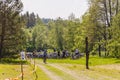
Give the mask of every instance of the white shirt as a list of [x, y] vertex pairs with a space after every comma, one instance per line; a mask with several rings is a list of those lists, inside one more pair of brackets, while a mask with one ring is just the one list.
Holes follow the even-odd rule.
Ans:
[[75, 53], [79, 53], [79, 50], [77, 49], [76, 48]]
[[23, 51], [20, 52], [21, 58], [23, 60], [25, 60], [25, 52]]

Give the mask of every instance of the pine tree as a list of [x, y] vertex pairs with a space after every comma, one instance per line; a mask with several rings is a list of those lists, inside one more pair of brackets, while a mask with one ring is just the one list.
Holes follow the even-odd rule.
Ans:
[[0, 34], [0, 59], [5, 56], [10, 54], [4, 54], [7, 53], [15, 53], [17, 49], [16, 48], [18, 47], [18, 43], [21, 41], [20, 38], [20, 37], [22, 33], [21, 30], [22, 32], [21, 26], [22, 28], [21, 19], [19, 13], [22, 11], [23, 5], [21, 1], [19, 0], [4, 0], [0, 1], [0, 31], [1, 29]]

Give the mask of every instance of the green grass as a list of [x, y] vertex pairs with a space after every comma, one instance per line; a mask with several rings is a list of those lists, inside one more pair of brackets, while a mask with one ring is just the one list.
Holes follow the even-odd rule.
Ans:
[[[20, 76], [21, 72], [21, 64], [20, 66], [21, 62], [20, 60], [8, 59], [2, 59], [2, 62], [0, 64], [0, 80], [4, 80], [8, 78], [18, 78], [16, 77]], [[33, 80], [35, 76], [32, 72], [33, 70], [34, 69], [30, 66], [29, 65], [27, 62], [28, 61], [21, 61], [24, 63], [23, 66], [24, 76], [24, 80]]]
[[[61, 80], [76, 80], [68, 74], [67, 74], [60, 70], [54, 67], [47, 65], [45, 65], [47, 69], [59, 76], [61, 78], [63, 79]], [[67, 77], [68, 76], [70, 77]]]
[[[11, 64], [13, 65], [7, 64], [0, 64], [0, 80], [3, 80], [9, 78], [17, 78], [21, 73], [21, 69], [20, 65], [15, 65]], [[24, 68], [24, 80], [33, 80], [35, 76], [34, 76], [32, 72], [32, 68], [30, 66], [26, 65], [25, 64], [23, 70]]]
[[51, 80], [39, 67], [37, 67], [36, 71], [38, 78], [37, 80]]
[[[56, 68], [49, 65], [49, 64], [53, 63], [58, 64], [64, 67], [65, 68], [75, 71], [77, 74], [81, 74], [81, 73], [96, 80], [96, 79], [101, 77], [103, 76], [110, 76], [110, 78], [115, 78], [120, 79], [119, 73], [120, 75], [120, 70], [116, 70], [108, 69], [105, 67], [106, 68], [95, 67], [97, 66], [111, 64], [120, 64], [120, 59], [112, 58], [106, 58], [100, 57], [102, 58], [95, 56], [90, 56], [89, 62], [90, 66], [90, 69], [88, 70], [85, 69], [85, 57], [79, 58], [81, 59], [74, 60], [67, 58], [69, 59], [47, 59], [47, 61], [48, 65], [44, 65], [48, 70], [56, 74], [57, 75], [59, 75], [63, 80], [67, 80], [67, 79], [71, 80], [75, 80], [71, 77], [67, 77], [65, 76], [69, 76], [71, 75], [67, 74], [60, 70]], [[14, 78], [20, 75], [21, 71], [20, 60], [8, 59], [3, 59], [1, 63], [0, 64], [0, 80], [4, 80], [6, 78]], [[23, 63], [25, 63], [24, 66], [24, 80], [35, 80], [35, 75], [36, 77], [35, 73], [32, 73], [33, 69], [32, 65], [28, 64], [25, 60]], [[37, 80], [50, 80], [50, 79], [45, 73], [44, 71], [39, 68], [37, 68], [36, 71], [38, 78]], [[36, 59], [36, 62], [42, 62], [42, 59]], [[104, 80], [108, 79], [108, 80], [110, 79], [106, 78], [103, 77], [103, 80]]]
[[27, 61], [26, 60], [22, 60], [22, 61], [19, 59], [6, 58], [2, 58], [0, 63], [5, 64], [20, 64], [21, 62], [25, 64], [27, 64]]
[[[64, 67], [65, 68], [73, 71], [80, 76], [85, 76], [91, 78], [93, 79], [91, 80], [111, 80], [116, 79], [114, 80], [119, 80], [120, 78], [119, 73], [120, 75], [120, 70], [111, 69], [107, 69], [107, 65], [106, 68], [101, 68], [97, 66], [91, 66], [89, 70], [85, 69], [85, 66], [84, 65], [74, 64], [61, 64], [60, 66]], [[72, 80], [71, 78], [70, 80]]]
[[[98, 65], [112, 64], [115, 64], [120, 63], [120, 59], [112, 58], [106, 58], [100, 57], [102, 58], [95, 56], [90, 56], [89, 61], [89, 65], [93, 66]], [[47, 63], [60, 63], [73, 64], [80, 64], [85, 65], [86, 64], [86, 60], [85, 57], [82, 57], [82, 58], [74, 60], [67, 58], [69, 59], [47, 59]], [[43, 59], [38, 59], [41, 60]]]
[[120, 79], [119, 73], [120, 75], [120, 70], [110, 69], [98, 68], [93, 68], [95, 69], [91, 68], [95, 71], [96, 71], [96, 73], [102, 74], [102, 75], [111, 77], [115, 79], [116, 77], [116, 79]]
[[[19, 67], [20, 69], [19, 65], [10, 65], [4, 64], [0, 64], [0, 80], [3, 80], [7, 78], [13, 78], [17, 77], [20, 73], [20, 71]], [[17, 67], [17, 68], [16, 69], [16, 67]]]

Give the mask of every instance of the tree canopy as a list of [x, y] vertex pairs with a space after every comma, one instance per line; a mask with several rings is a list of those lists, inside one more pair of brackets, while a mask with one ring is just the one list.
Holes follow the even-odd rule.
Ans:
[[120, 7], [120, 1], [118, 0], [88, 0], [89, 6], [89, 8], [87, 12], [79, 19], [75, 17], [74, 13], [71, 13], [68, 17], [68, 19], [64, 19], [60, 18], [60, 17], [54, 20], [52, 19], [47, 19], [45, 18], [41, 19], [37, 13], [37, 15], [33, 12], [31, 13], [27, 12], [24, 14], [20, 15], [21, 10], [22, 12], [23, 5], [21, 1], [19, 0], [3, 0], [5, 1], [0, 1], [0, 56], [3, 57], [3, 55], [7, 55], [5, 53], [16, 53], [18, 50], [25, 49], [28, 51], [32, 51], [37, 50], [39, 51], [43, 49], [53, 49], [62, 50], [66, 49], [70, 51], [74, 51], [75, 49], [79, 49], [81, 53], [85, 51], [85, 38], [88, 37], [88, 44], [89, 42], [88, 49], [90, 54], [108, 57], [113, 57], [120, 58]]

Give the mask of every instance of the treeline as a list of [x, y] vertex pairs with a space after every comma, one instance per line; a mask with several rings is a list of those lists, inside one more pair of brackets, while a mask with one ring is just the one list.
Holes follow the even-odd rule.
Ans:
[[37, 25], [38, 24], [42, 24], [42, 23], [46, 24], [50, 21], [53, 20], [48, 18], [43, 18], [41, 19], [38, 14], [33, 13], [35, 12], [29, 13], [28, 11], [24, 14], [22, 14], [22, 16], [24, 19], [25, 24], [27, 28], [31, 28]]
[[31, 51], [45, 49], [54, 49], [62, 50], [66, 49], [70, 51], [74, 51], [77, 47], [80, 51], [80, 52], [84, 52], [85, 50], [85, 38], [88, 37], [89, 42], [88, 40], [89, 46], [88, 44], [89, 49], [89, 53], [93, 55], [96, 55], [108, 57], [113, 57], [120, 58], [120, 1], [118, 0], [89, 0], [89, 8], [87, 12], [83, 15], [81, 19], [77, 19], [73, 13], [69, 16], [67, 20], [65, 20], [61, 18], [55, 19], [57, 20], [49, 19], [42, 19], [37, 15], [33, 13], [26, 12], [25, 14], [19, 15], [23, 7], [21, 1], [19, 0], [13, 1], [15, 0], [6, 0], [6, 2], [1, 1], [0, 4], [0, 57], [9, 53], [11, 54], [16, 53], [20, 50], [26, 49], [24, 50]]
[[[76, 19], [73, 13], [68, 18], [68, 20], [64, 20], [60, 18], [59, 18], [56, 20], [50, 20], [47, 24], [41, 23], [43, 24], [38, 24], [34, 27], [31, 29], [27, 29], [29, 34], [31, 35], [31, 39], [29, 39], [28, 44], [34, 49], [41, 50], [39, 49], [50, 48], [56, 48], [61, 50], [66, 49], [72, 51], [77, 48], [82, 52], [86, 51], [85, 50], [85, 37], [88, 37], [89, 43], [89, 53], [93, 55], [96, 55], [108, 57], [113, 57], [120, 58], [120, 19], [119, 21], [120, 13], [120, 1], [118, 0], [89, 0], [89, 8], [87, 12], [82, 16], [82, 19]], [[28, 45], [27, 47], [28, 51], [30, 47]]]
[[[80, 22], [78, 21], [79, 22], [68, 20], [64, 20], [60, 18], [56, 19], [58, 20], [52, 20], [48, 22], [50, 23], [46, 24], [38, 24], [34, 27], [32, 28], [26, 29], [26, 32], [29, 32], [26, 34], [30, 34], [27, 36], [29, 37], [28, 42], [28, 46], [29, 44], [28, 48], [26, 49], [31, 50], [32, 50], [29, 46], [30, 46], [34, 49], [40, 50], [43, 49], [53, 49], [55, 48], [61, 50], [66, 49], [70, 50], [74, 50], [75, 48], [79, 48], [79, 47], [83, 48], [82, 50], [84, 49], [84, 45], [80, 42], [78, 42], [76, 37], [74, 36], [81, 36], [83, 35], [79, 35], [75, 33], [79, 33], [77, 32], [81, 30], [77, 30], [80, 28]], [[80, 40], [83, 42], [84, 44], [84, 40]], [[85, 34], [80, 32], [78, 32], [82, 34]]]

